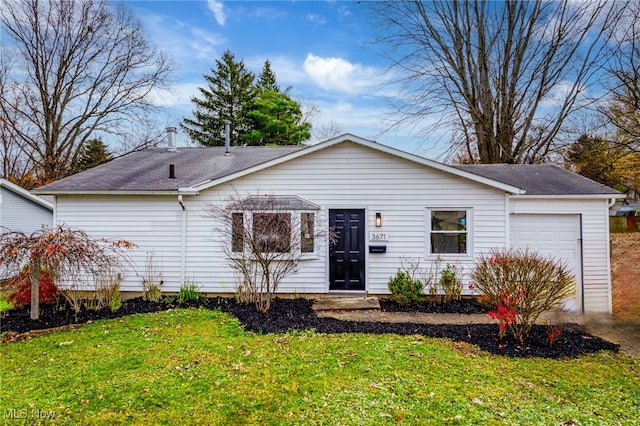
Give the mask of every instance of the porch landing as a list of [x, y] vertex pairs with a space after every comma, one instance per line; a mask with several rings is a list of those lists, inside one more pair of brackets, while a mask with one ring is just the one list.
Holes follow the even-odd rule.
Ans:
[[312, 308], [315, 312], [324, 311], [348, 311], [371, 310], [380, 311], [380, 305], [377, 297], [325, 297], [327, 298], [315, 299]]

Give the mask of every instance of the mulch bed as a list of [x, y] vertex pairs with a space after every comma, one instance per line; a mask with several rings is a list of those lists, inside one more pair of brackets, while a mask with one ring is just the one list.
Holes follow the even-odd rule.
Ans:
[[[73, 324], [81, 324], [101, 319], [116, 318], [137, 313], [157, 312], [177, 307], [201, 307], [209, 309], [218, 309], [236, 316], [247, 330], [258, 333], [282, 333], [294, 330], [312, 330], [325, 334], [348, 333], [419, 335], [427, 337], [446, 338], [459, 342], [467, 342], [493, 354], [515, 357], [571, 358], [604, 350], [618, 352], [619, 346], [589, 334], [575, 324], [561, 325], [562, 333], [553, 345], [549, 344], [548, 327], [540, 325], [535, 326], [528, 341], [523, 345], [508, 337], [502, 340], [498, 339], [498, 328], [496, 324], [470, 324], [466, 325], [368, 322], [359, 322], [317, 317], [312, 308], [313, 299], [277, 299], [266, 314], [259, 313], [253, 305], [239, 304], [229, 298], [209, 298], [181, 305], [149, 302], [139, 298], [125, 301], [119, 311], [101, 310], [83, 310], [76, 315], [68, 307], [63, 309], [59, 306], [43, 306], [40, 321], [30, 321], [28, 308], [9, 311], [0, 321], [2, 342], [20, 340], [44, 333], [37, 330], [65, 328]], [[419, 308], [404, 308], [381, 298], [381, 309], [390, 312], [416, 312], [479, 313], [487, 310], [473, 301], [462, 301], [447, 307], [443, 305], [429, 305]]]

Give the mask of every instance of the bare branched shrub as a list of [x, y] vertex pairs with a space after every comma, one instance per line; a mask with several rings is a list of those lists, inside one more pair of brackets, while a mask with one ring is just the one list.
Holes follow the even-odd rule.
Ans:
[[332, 233], [327, 226], [323, 226], [318, 215], [318, 207], [296, 197], [282, 197], [271, 195], [262, 195], [242, 197], [237, 194], [229, 199], [226, 206], [211, 206], [210, 215], [215, 219], [225, 255], [237, 275], [236, 293], [239, 300], [255, 303], [257, 309], [262, 312], [268, 311], [279, 285], [285, 277], [294, 272], [303, 258], [314, 252], [320, 241], [329, 239]]
[[152, 252], [147, 252], [145, 263], [144, 275], [143, 275], [142, 279], [143, 299], [154, 302], [159, 302], [161, 299], [161, 290], [164, 283], [162, 272], [157, 265], [154, 258], [155, 254]]
[[513, 249], [493, 250], [489, 255], [482, 256], [472, 273], [474, 284], [488, 303], [494, 306], [495, 310], [488, 313], [491, 317], [499, 320], [500, 334], [502, 338], [509, 331], [521, 344], [527, 339], [536, 320], [544, 312], [558, 307], [575, 292], [575, 282], [564, 263], [558, 260], [546, 258], [535, 252]]
[[65, 289], [61, 292], [65, 300], [66, 300], [73, 311], [77, 319], [77, 315], [82, 310], [83, 304], [86, 299], [87, 292], [79, 289], [74, 286]]
[[117, 310], [121, 306], [120, 289], [120, 284], [122, 280], [122, 276], [120, 270], [117, 268], [113, 268], [112, 270], [108, 271], [96, 278], [95, 283], [94, 297], [91, 302], [94, 308], [97, 309], [109, 308], [113, 311]]

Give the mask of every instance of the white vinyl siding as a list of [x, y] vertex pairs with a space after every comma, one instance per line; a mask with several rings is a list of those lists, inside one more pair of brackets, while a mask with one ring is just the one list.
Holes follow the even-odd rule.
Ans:
[[53, 212], [49, 209], [17, 194], [3, 187], [0, 187], [0, 226], [13, 230], [18, 230], [23, 232], [29, 234], [43, 227], [51, 227], [53, 222]]
[[57, 204], [57, 224], [66, 224], [72, 227], [82, 229], [96, 238], [105, 238], [115, 240], [124, 239], [136, 244], [137, 248], [127, 252], [134, 264], [134, 268], [128, 268], [121, 286], [121, 291], [141, 291], [141, 279], [149, 272], [144, 270], [147, 254], [152, 253], [156, 268], [161, 274], [164, 282], [163, 291], [178, 291], [181, 284], [180, 279], [181, 265], [180, 261], [181, 243], [181, 217], [182, 211], [176, 196], [59, 196]]

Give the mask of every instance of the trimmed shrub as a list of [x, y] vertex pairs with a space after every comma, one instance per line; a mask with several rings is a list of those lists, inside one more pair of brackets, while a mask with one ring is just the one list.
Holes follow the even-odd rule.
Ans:
[[[31, 305], [31, 286], [32, 286], [30, 274], [27, 270], [24, 270], [10, 280], [10, 285], [13, 289], [7, 300], [10, 303], [16, 308]], [[41, 270], [39, 288], [39, 300], [41, 304], [55, 304], [60, 293], [57, 287], [54, 283], [49, 273]]]
[[565, 264], [559, 260], [546, 258], [535, 252], [513, 249], [504, 249], [493, 251], [480, 259], [472, 273], [475, 288], [480, 291], [482, 299], [495, 308], [487, 314], [499, 321], [499, 330], [501, 339], [508, 332], [522, 344], [527, 339], [536, 320], [545, 311], [559, 307], [568, 298], [574, 294], [575, 288], [574, 278], [568, 272]]
[[388, 287], [392, 294], [391, 299], [403, 306], [414, 305], [421, 303], [424, 299], [423, 290], [424, 286], [420, 280], [413, 279], [409, 273], [398, 268], [396, 275], [390, 278], [388, 282]]

